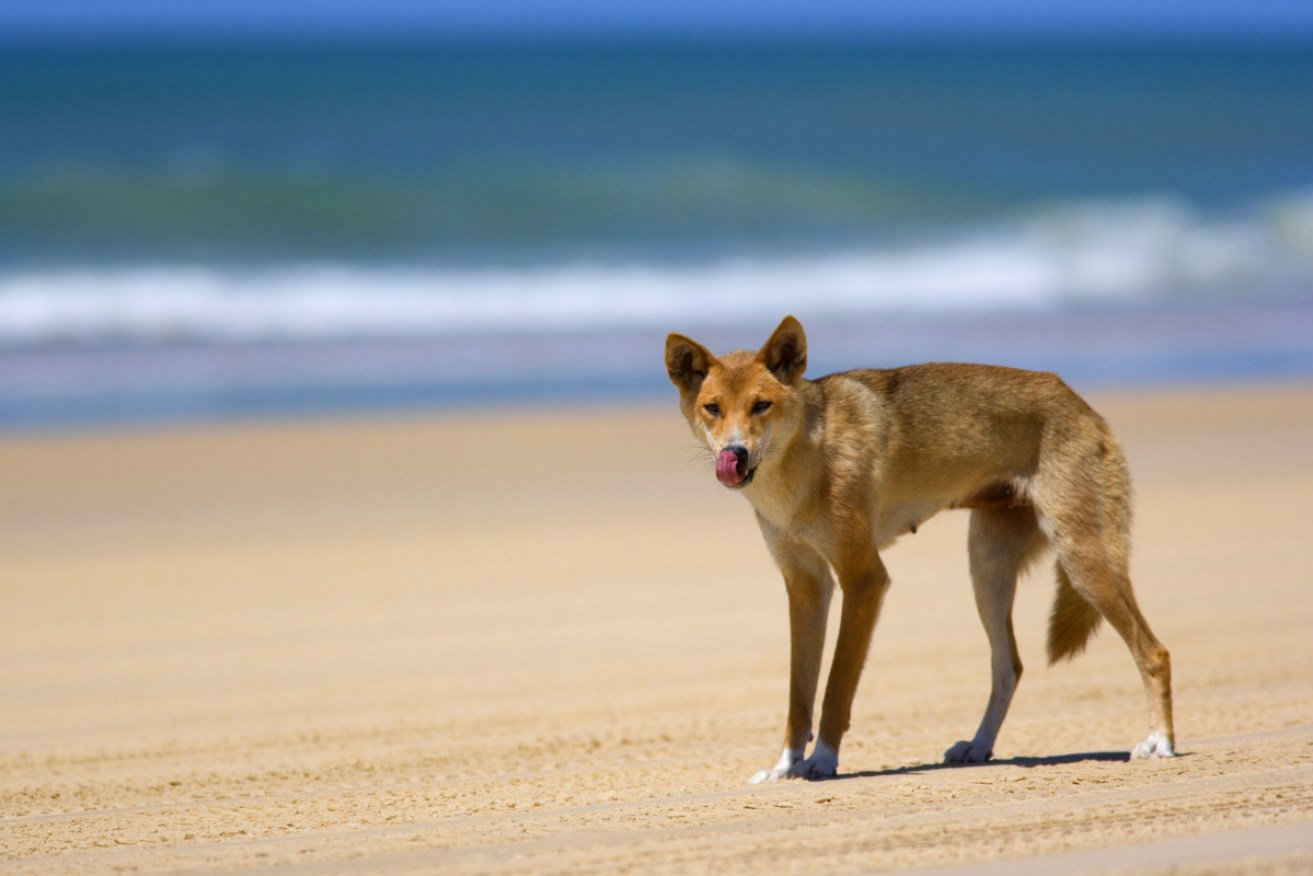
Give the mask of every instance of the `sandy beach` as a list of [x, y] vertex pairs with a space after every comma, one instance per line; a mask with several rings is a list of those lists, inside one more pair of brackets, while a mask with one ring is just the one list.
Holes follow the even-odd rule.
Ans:
[[1042, 642], [1052, 588], [1047, 568], [1022, 582], [1015, 619], [1026, 672], [991, 765], [941, 768], [942, 751], [973, 731], [988, 694], [988, 657], [966, 575], [965, 514], [944, 514], [885, 554], [893, 579], [835, 781], [745, 785], [779, 753], [787, 682], [786, 598], [744, 501], [717, 485], [674, 406], [524, 411], [0, 437], [0, 872], [42, 874], [270, 871], [282, 873], [861, 873], [910, 870], [965, 874], [1288, 874], [1313, 872], [1313, 545], [1307, 518], [1313, 487], [1313, 383], [1088, 395], [1124, 441], [1138, 488], [1133, 571], [1142, 608], [1174, 658], [1178, 759], [1128, 763], [1126, 753], [1147, 729], [1142, 689], [1126, 647], [1106, 628], [1077, 662], [1046, 668]]

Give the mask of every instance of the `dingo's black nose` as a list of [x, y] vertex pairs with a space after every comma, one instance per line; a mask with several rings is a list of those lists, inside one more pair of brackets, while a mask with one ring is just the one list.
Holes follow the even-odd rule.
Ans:
[[738, 469], [741, 475], [746, 471], [749, 459], [749, 453], [747, 449], [740, 445], [731, 445], [725, 449], [736, 457]]

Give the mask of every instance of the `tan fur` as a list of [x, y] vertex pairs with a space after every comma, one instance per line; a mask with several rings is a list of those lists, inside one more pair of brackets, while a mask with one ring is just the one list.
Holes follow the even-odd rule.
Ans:
[[[832, 776], [875, 623], [889, 582], [879, 551], [944, 509], [970, 508], [969, 560], [976, 601], [991, 646], [993, 679], [990, 701], [976, 735], [945, 752], [950, 763], [987, 760], [1022, 671], [1010, 620], [1017, 575], [1049, 547], [1056, 549], [1058, 586], [1048, 634], [1051, 662], [1079, 653], [1103, 617], [1127, 643], [1142, 675], [1150, 707], [1151, 734], [1133, 753], [1144, 758], [1173, 754], [1169, 656], [1138, 611], [1129, 580], [1130, 480], [1122, 452], [1103, 419], [1055, 375], [993, 366], [937, 363], [882, 370], [857, 370], [806, 380], [806, 338], [796, 318], [786, 317], [760, 351], [715, 356], [694, 341], [673, 333], [666, 343], [666, 367], [691, 428], [715, 458], [729, 448], [742, 456], [735, 485], [752, 504], [769, 550], [783, 574], [790, 604], [791, 682], [784, 751], [776, 766], [753, 779]], [[836, 577], [843, 597], [836, 650], [823, 700], [817, 745], [810, 758], [802, 759], [811, 728], [829, 604]]]
[[1090, 637], [1100, 624], [1102, 617], [1095, 608], [1074, 590], [1063, 567], [1058, 563], [1055, 567], [1058, 588], [1050, 615], [1047, 648], [1050, 665], [1074, 657], [1083, 651]]

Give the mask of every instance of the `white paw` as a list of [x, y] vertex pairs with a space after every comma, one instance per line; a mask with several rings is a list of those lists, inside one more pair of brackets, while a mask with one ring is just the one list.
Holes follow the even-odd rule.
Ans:
[[837, 754], [827, 746], [817, 743], [810, 758], [794, 763], [789, 770], [789, 775], [793, 777], [814, 780], [832, 778], [837, 774]]
[[1172, 744], [1163, 733], [1155, 731], [1147, 738], [1135, 746], [1131, 754], [1131, 759], [1154, 759], [1174, 757], [1175, 753]]
[[749, 780], [749, 784], [756, 784], [777, 781], [789, 777], [792, 767], [801, 761], [802, 755], [801, 750], [785, 748], [776, 764], [773, 768], [760, 770]]
[[983, 763], [991, 759], [993, 755], [992, 749], [978, 744], [973, 741], [959, 741], [949, 748], [944, 755], [944, 762], [950, 764], [964, 764]]

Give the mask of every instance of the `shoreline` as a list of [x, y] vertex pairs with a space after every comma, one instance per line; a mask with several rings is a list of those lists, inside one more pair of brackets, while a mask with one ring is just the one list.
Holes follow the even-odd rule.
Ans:
[[[0, 349], [0, 435], [248, 421], [285, 417], [306, 418], [421, 416], [552, 405], [661, 404], [670, 388], [660, 365], [666, 326], [694, 336], [713, 349], [726, 350], [759, 344], [775, 326], [767, 319], [729, 323], [691, 319], [623, 329], [454, 334], [449, 336], [232, 343], [110, 344]], [[890, 314], [845, 318], [835, 314], [802, 314], [813, 349], [810, 374], [929, 361], [973, 361], [1055, 372], [1080, 392], [1171, 391], [1195, 386], [1306, 382], [1313, 379], [1313, 305], [1290, 302], [1283, 305], [1194, 307], [1136, 307], [983, 314]]]

